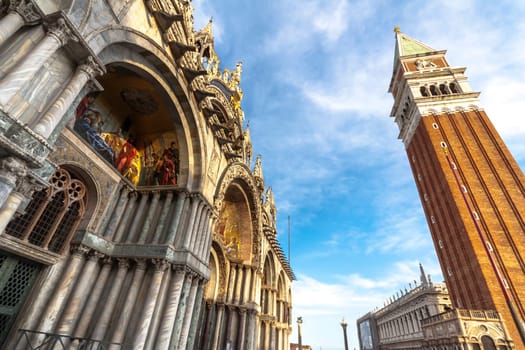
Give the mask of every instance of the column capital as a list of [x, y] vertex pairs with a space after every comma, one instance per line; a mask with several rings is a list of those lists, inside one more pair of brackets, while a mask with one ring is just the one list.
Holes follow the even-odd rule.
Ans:
[[101, 67], [97, 61], [95, 60], [93, 56], [88, 56], [82, 65], [81, 65], [77, 68], [88, 75], [89, 79], [92, 79], [104, 73], [104, 67]]
[[15, 12], [19, 14], [23, 19], [26, 25], [34, 25], [38, 23], [41, 19], [40, 14], [36, 10], [32, 2], [25, 0], [11, 1], [10, 6], [9, 4], [8, 12]]
[[94, 250], [92, 251], [91, 251], [88, 257], [89, 257], [89, 260], [99, 261], [98, 260], [105, 257], [105, 254], [102, 253]]
[[63, 18], [59, 18], [56, 22], [48, 24], [47, 29], [47, 34], [52, 36], [63, 46], [71, 39], [76, 40], [75, 36], [73, 32], [69, 27], [65, 20]]
[[113, 263], [113, 259], [109, 256], [104, 255], [102, 258], [102, 264], [105, 265], [111, 265]]
[[130, 259], [124, 258], [119, 258], [117, 259], [118, 263], [119, 269], [123, 268], [128, 269], [130, 265], [129, 260]]
[[140, 258], [136, 258], [138, 259], [134, 259], [136, 263], [136, 268], [138, 269], [145, 270], [146, 268], [146, 259]]
[[171, 267], [173, 271], [178, 274], [184, 274], [186, 273], [186, 269], [184, 265], [174, 264], [172, 264]]
[[168, 269], [170, 264], [169, 263], [167, 260], [163, 259], [153, 259], [150, 261], [154, 264], [156, 272], [157, 271], [164, 271]]
[[92, 249], [87, 246], [83, 245], [79, 244], [81, 245], [75, 245], [70, 248], [72, 255], [83, 256], [88, 255], [88, 254], [91, 250]]

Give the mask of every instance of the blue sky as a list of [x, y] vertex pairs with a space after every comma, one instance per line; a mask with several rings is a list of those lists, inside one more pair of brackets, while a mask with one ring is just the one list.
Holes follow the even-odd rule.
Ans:
[[[484, 107], [523, 169], [525, 165], [525, 124], [522, 119], [525, 108], [525, 4], [517, 1], [415, 1], [285, 0], [275, 1], [193, 0], [196, 29], [203, 27], [212, 16], [216, 50], [221, 61], [221, 68], [234, 68], [237, 61], [243, 61], [242, 88], [244, 92], [242, 107], [249, 121], [255, 154], [262, 154], [265, 183], [272, 186], [278, 209], [278, 231], [283, 250], [287, 251], [287, 216], [291, 215], [291, 264], [298, 279], [293, 286], [294, 317], [303, 316], [303, 344], [311, 344], [315, 350], [343, 350], [343, 337], [339, 323], [343, 316], [347, 320], [350, 348], [358, 347], [355, 320], [419, 277], [418, 263], [422, 262], [435, 281], [442, 281], [441, 274], [402, 143], [397, 138], [397, 127], [389, 116], [393, 100], [387, 91], [392, 71], [394, 48], [394, 26], [399, 25], [403, 32], [437, 49], [448, 49], [447, 59], [452, 66], [468, 66], [467, 73], [472, 89], [482, 92], [480, 105]], [[297, 340], [295, 321], [292, 342]]]

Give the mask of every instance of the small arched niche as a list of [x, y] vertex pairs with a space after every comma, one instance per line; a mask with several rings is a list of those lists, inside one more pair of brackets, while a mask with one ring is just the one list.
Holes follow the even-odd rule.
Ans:
[[103, 87], [103, 91], [83, 96], [75, 111], [73, 129], [85, 141], [107, 162], [111, 164], [122, 176], [136, 186], [174, 186], [180, 184], [181, 164], [185, 160], [182, 127], [178, 115], [160, 89], [134, 69], [123, 64], [109, 64], [105, 75], [97, 79]]
[[239, 183], [233, 182], [226, 191], [223, 204], [216, 227], [217, 237], [223, 240], [225, 253], [228, 258], [249, 262], [251, 258], [252, 244], [252, 224], [250, 208], [248, 204], [248, 199], [243, 187]]

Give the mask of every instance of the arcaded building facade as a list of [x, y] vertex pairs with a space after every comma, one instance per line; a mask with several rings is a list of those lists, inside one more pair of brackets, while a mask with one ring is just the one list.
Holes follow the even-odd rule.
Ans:
[[291, 282], [295, 277], [276, 239], [276, 208], [272, 190], [264, 182], [261, 156], [253, 157], [251, 140], [241, 105], [241, 61], [232, 69], [222, 68], [214, 46], [211, 22], [199, 31], [193, 27], [192, 3], [188, 1], [141, 0], [107, 1], [2, 0], [0, 16], [0, 349], [23, 349], [47, 343], [58, 349], [102, 346], [107, 349], [288, 349], [291, 326]]
[[512, 343], [508, 338], [508, 333], [498, 313], [493, 311], [458, 309], [453, 308], [446, 284], [432, 282], [430, 276], [426, 276], [421, 265], [420, 284], [416, 281], [409, 283], [409, 288], [400, 291], [386, 301], [383, 307], [371, 311], [357, 320], [360, 350], [513, 350]]
[[394, 95], [394, 105], [391, 113], [400, 129], [399, 137], [404, 143], [438, 257], [454, 307], [459, 309], [482, 310], [499, 314], [516, 349], [525, 349], [525, 332], [524, 328], [525, 306], [525, 176], [479, 103], [479, 93], [472, 90], [464, 74], [466, 68], [449, 66], [443, 50], [436, 50], [397, 31], [393, 73], [389, 91]]

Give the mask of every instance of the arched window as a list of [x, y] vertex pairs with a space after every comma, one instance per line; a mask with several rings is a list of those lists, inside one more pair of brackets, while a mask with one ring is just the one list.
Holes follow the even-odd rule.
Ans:
[[497, 350], [494, 342], [492, 338], [486, 335], [485, 335], [481, 337], [481, 340], [483, 347], [484, 350]]
[[457, 85], [454, 83], [450, 83], [449, 86], [450, 91], [453, 93], [459, 93], [459, 91]]
[[440, 95], [439, 94], [439, 93], [435, 85], [430, 85], [430, 92], [432, 96]]
[[426, 86], [421, 86], [420, 88], [420, 92], [423, 97], [425, 97], [429, 96], [428, 90], [427, 90]]
[[445, 84], [441, 84], [439, 85], [439, 89], [441, 93], [442, 94], [449, 94], [449, 92]]
[[35, 193], [24, 214], [14, 218], [6, 227], [6, 233], [31, 244], [56, 253], [63, 253], [84, 213], [86, 188], [80, 180], [72, 178], [70, 174], [64, 169], [58, 168], [50, 180], [51, 186]]

